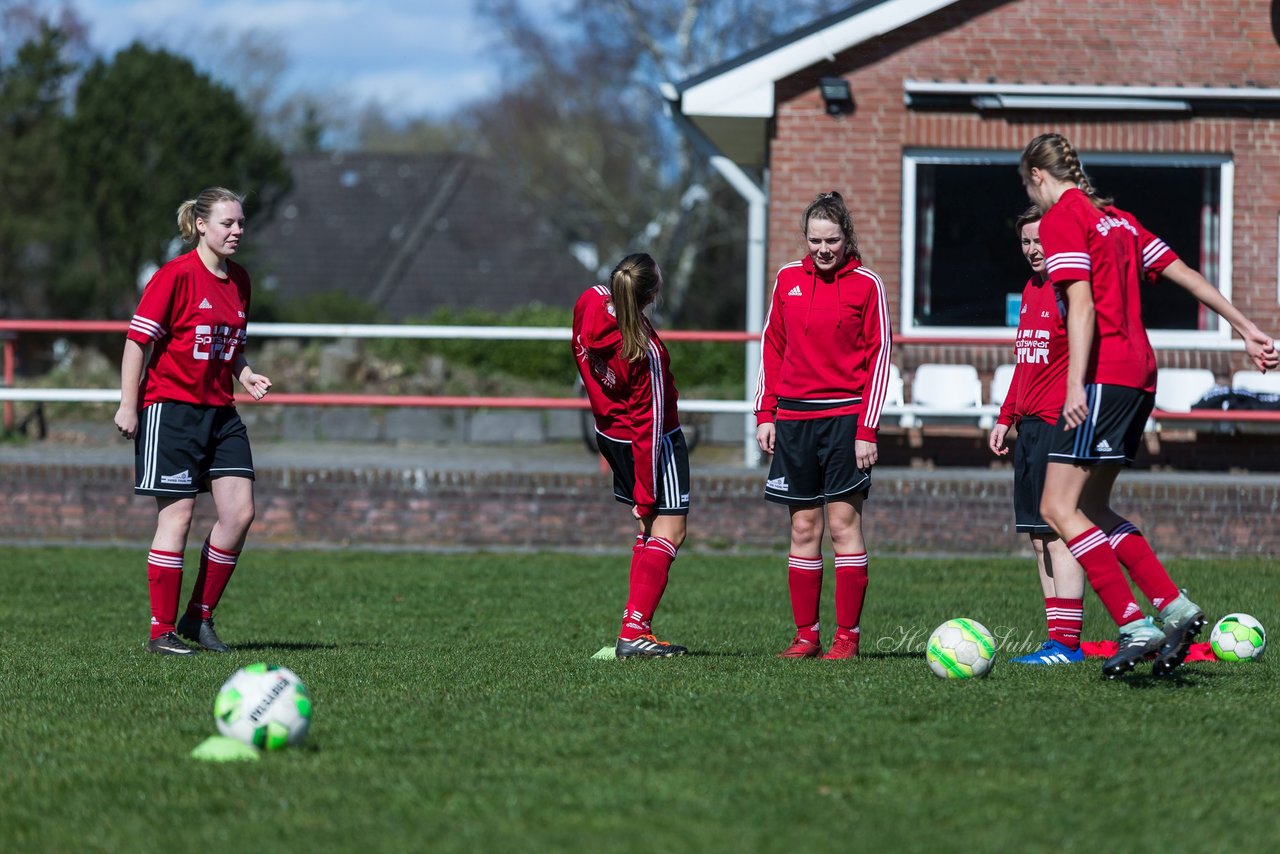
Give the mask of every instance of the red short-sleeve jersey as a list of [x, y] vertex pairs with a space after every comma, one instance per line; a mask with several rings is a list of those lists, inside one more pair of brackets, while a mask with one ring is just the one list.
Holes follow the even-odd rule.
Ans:
[[1024, 287], [1015, 342], [1015, 370], [1009, 390], [1001, 407], [999, 423], [1012, 424], [1024, 417], [1036, 417], [1048, 423], [1057, 423], [1065, 401], [1065, 381], [1068, 363], [1068, 346], [1064, 320], [1065, 305], [1053, 284], [1032, 276]]
[[1041, 220], [1040, 235], [1046, 258], [1046, 270], [1051, 281], [1061, 286], [1073, 281], [1089, 281], [1096, 310], [1096, 333], [1085, 381], [1123, 386], [1155, 392], [1156, 361], [1141, 316], [1140, 283], [1152, 279], [1178, 258], [1164, 242], [1144, 228], [1133, 214], [1111, 206], [1098, 210], [1083, 191], [1073, 187], [1065, 192]]
[[146, 286], [126, 337], [131, 340], [154, 348], [142, 381], [141, 407], [157, 402], [175, 402], [209, 406], [234, 406], [232, 366], [245, 345], [251, 282], [245, 269], [228, 260], [228, 278], [221, 279], [209, 270], [194, 250], [171, 260], [159, 269]]

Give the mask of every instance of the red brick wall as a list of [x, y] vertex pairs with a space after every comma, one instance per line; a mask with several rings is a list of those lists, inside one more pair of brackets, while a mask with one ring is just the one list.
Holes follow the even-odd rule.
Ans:
[[[407, 469], [344, 471], [278, 469], [261, 471], [255, 488], [259, 514], [250, 535], [250, 547], [314, 544], [361, 547], [607, 549], [625, 552], [635, 536], [628, 512], [613, 500], [604, 475], [520, 474], [470, 474]], [[886, 469], [876, 473], [866, 513], [866, 532], [872, 553], [1026, 553], [1026, 538], [1012, 532], [1011, 475], [1007, 470], [941, 472]], [[1271, 523], [1280, 500], [1280, 477], [1179, 476], [1121, 479], [1115, 505], [1142, 527], [1163, 555], [1274, 554], [1280, 551], [1280, 528]], [[0, 464], [0, 542], [131, 543], [142, 549], [155, 529], [154, 501], [131, 495], [131, 467]], [[782, 558], [788, 545], [786, 510], [762, 500], [762, 474], [694, 478], [689, 550], [773, 550]], [[189, 552], [213, 523], [211, 500], [201, 497]], [[913, 453], [896, 439], [884, 444], [886, 455]]]
[[[934, 15], [859, 46], [778, 84], [771, 154], [768, 262], [771, 272], [804, 252], [797, 224], [805, 206], [818, 191], [835, 188], [856, 201], [854, 219], [865, 261], [887, 281], [894, 318], [899, 318], [902, 152], [907, 147], [954, 147], [1019, 151], [1036, 134], [1056, 129], [1083, 151], [1228, 153], [1235, 161], [1232, 300], [1265, 329], [1280, 330], [1276, 293], [1277, 233], [1280, 186], [1274, 174], [1280, 153], [1280, 120], [1273, 118], [1151, 118], [1129, 123], [1108, 116], [1096, 121], [1067, 120], [1061, 115], [912, 112], [903, 103], [903, 80], [1119, 85], [1280, 87], [1280, 47], [1272, 33], [1270, 3], [1257, 0], [1035, 0], [963, 0]], [[818, 77], [843, 74], [850, 82], [857, 109], [851, 116], [829, 117], [817, 90]], [[1186, 355], [1176, 366], [1203, 366]]]

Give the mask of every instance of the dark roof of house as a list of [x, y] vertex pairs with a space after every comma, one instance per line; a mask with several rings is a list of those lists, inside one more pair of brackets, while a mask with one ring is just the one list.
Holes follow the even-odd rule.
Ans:
[[270, 219], [253, 229], [253, 274], [256, 286], [270, 290], [284, 303], [327, 291], [339, 291], [366, 299], [397, 320], [423, 317], [438, 307], [479, 307], [500, 311], [534, 302], [568, 307], [596, 275], [575, 259], [568, 244], [541, 221], [531, 205], [512, 196], [486, 161], [466, 154], [323, 153], [291, 156], [294, 187], [275, 207]]

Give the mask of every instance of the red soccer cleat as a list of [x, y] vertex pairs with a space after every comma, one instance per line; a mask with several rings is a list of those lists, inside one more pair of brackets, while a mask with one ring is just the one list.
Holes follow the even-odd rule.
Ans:
[[858, 656], [859, 634], [837, 634], [828, 652], [823, 656], [823, 660], [836, 660], [851, 659]]
[[816, 658], [822, 656], [823, 650], [819, 642], [804, 639], [801, 635], [797, 634], [788, 648], [778, 654], [779, 658], [797, 659], [802, 658]]

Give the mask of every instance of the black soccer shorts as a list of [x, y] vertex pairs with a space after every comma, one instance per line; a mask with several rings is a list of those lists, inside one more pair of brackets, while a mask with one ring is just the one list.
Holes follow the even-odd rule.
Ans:
[[775, 451], [765, 486], [765, 498], [770, 501], [796, 507], [821, 506], [832, 500], [845, 499], [860, 493], [866, 495], [870, 491], [871, 471], [857, 468], [856, 447], [857, 414], [802, 420], [775, 421]]
[[255, 474], [247, 431], [234, 407], [212, 407], [178, 403], [161, 402], [149, 405], [140, 412], [138, 433], [135, 439], [135, 494], [162, 497], [190, 497], [209, 491], [211, 479], [230, 476], [254, 479]]
[[[688, 515], [690, 503], [690, 473], [688, 448], [681, 428], [677, 428], [661, 438], [657, 452], [659, 456], [658, 481], [654, 485], [656, 515]], [[631, 443], [613, 439], [601, 433], [597, 433], [599, 452], [608, 463], [614, 475], [613, 488], [615, 500], [634, 507], [635, 471], [634, 456]]]
[[1154, 405], [1154, 395], [1144, 390], [1115, 385], [1089, 384], [1085, 388], [1088, 411], [1085, 422], [1068, 431], [1060, 416], [1049, 448], [1048, 461], [1080, 465], [1130, 465], [1138, 453], [1146, 423]]

